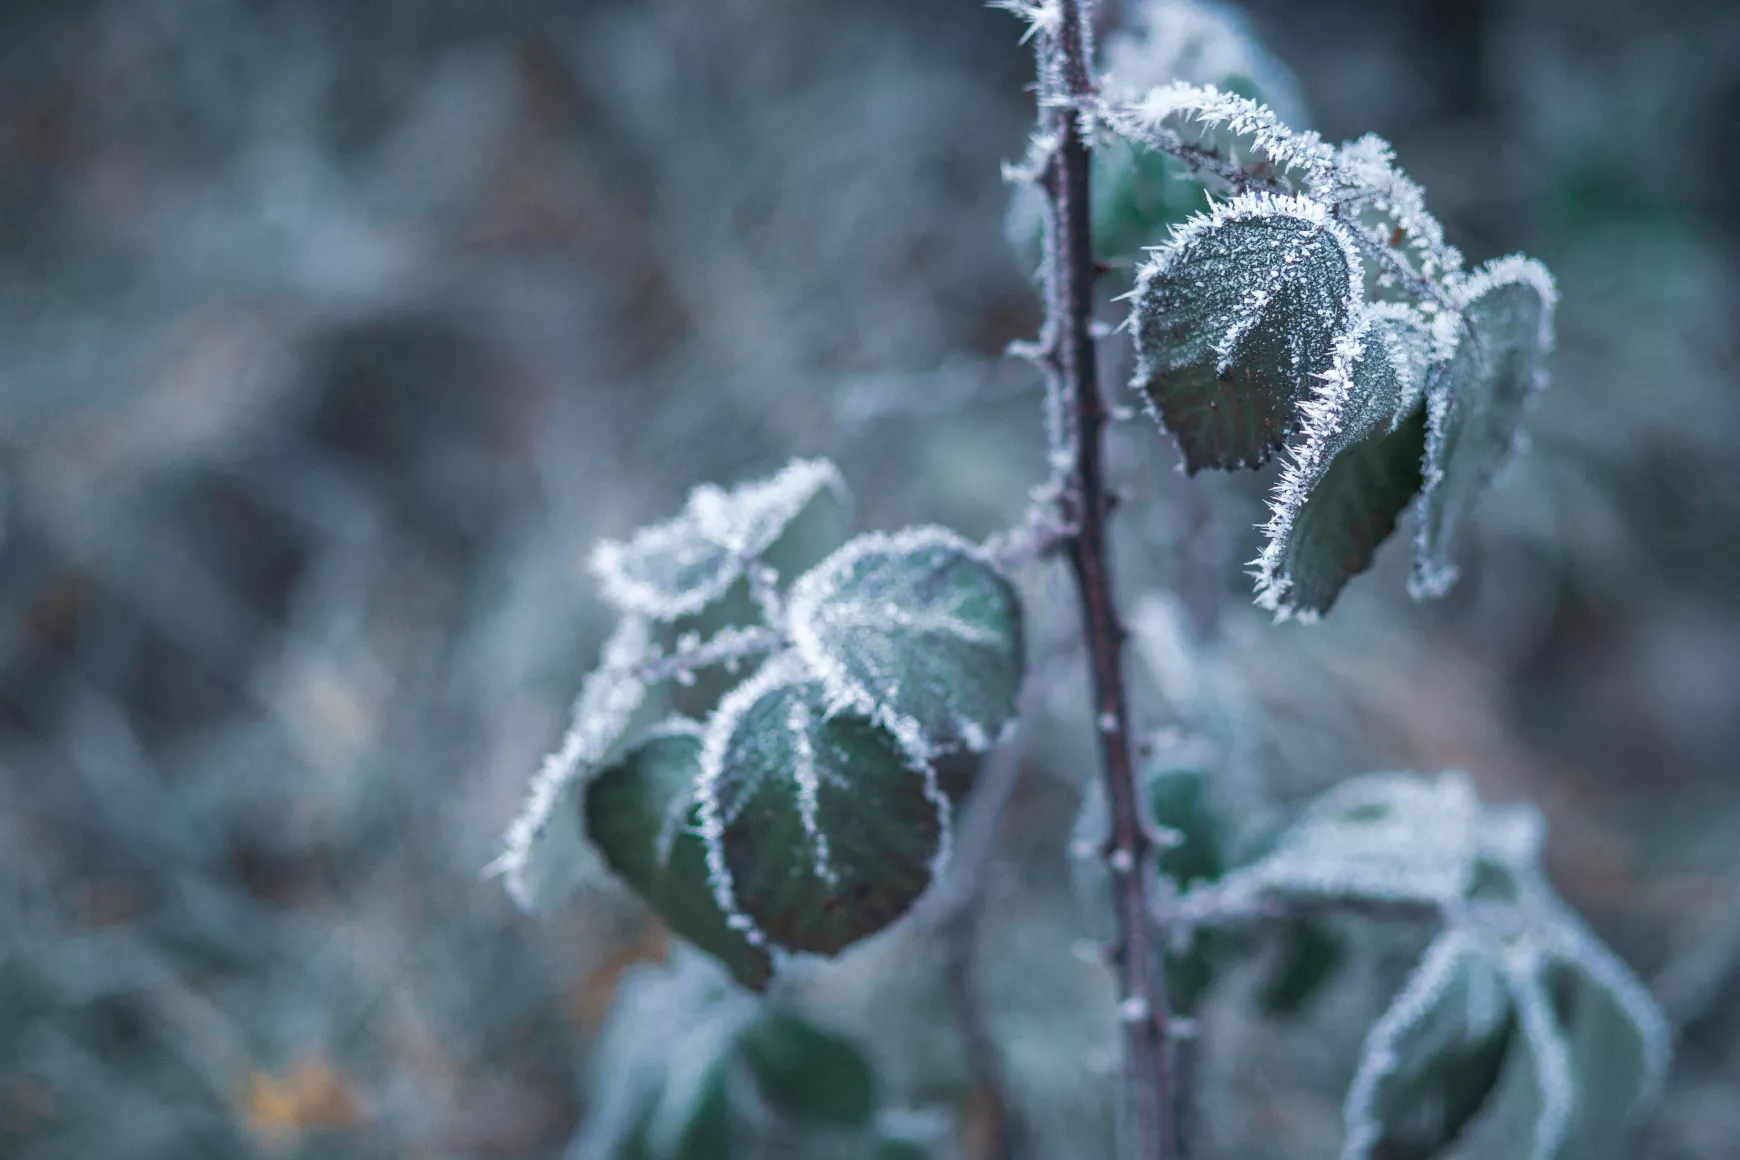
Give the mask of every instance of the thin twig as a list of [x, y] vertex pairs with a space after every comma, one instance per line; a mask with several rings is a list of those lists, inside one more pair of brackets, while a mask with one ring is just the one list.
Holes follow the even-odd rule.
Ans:
[[1133, 758], [1122, 658], [1124, 634], [1112, 590], [1106, 528], [1108, 496], [1102, 473], [1102, 440], [1109, 415], [1099, 386], [1092, 320], [1095, 275], [1089, 203], [1089, 149], [1080, 112], [1092, 100], [1091, 47], [1092, 0], [1048, 0], [1034, 9], [1039, 80], [1040, 128], [1035, 140], [1047, 144], [1040, 183], [1045, 195], [1044, 326], [1032, 356], [1045, 372], [1056, 421], [1050, 423], [1052, 465], [1065, 469], [1057, 496], [1060, 524], [1075, 531], [1066, 544], [1080, 599], [1111, 824], [1104, 851], [1110, 870], [1117, 924], [1109, 959], [1116, 974], [1123, 1053], [1119, 1101], [1120, 1149], [1125, 1160], [1173, 1160], [1178, 1155], [1167, 1006], [1160, 967], [1161, 941], [1151, 906], [1153, 841]]
[[1024, 1151], [1025, 1131], [1011, 1098], [1002, 1058], [988, 1026], [976, 971], [983, 900], [983, 878], [1001, 818], [1019, 780], [1026, 739], [1024, 723], [1032, 709], [1027, 696], [1012, 731], [984, 763], [958, 825], [949, 879], [935, 897], [923, 921], [935, 926], [944, 948], [946, 980], [952, 1007], [976, 1093], [984, 1101], [990, 1129], [986, 1160], [1013, 1160]]
[[673, 652], [651, 658], [630, 671], [633, 678], [648, 684], [674, 678], [681, 679], [699, 669], [720, 665], [733, 665], [749, 658], [775, 651], [785, 643], [785, 637], [776, 629], [760, 626], [726, 628], [710, 638], [681, 641]]

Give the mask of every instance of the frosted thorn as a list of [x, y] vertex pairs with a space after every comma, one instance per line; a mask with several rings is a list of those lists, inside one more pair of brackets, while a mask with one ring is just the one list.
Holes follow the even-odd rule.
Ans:
[[1163, 826], [1154, 826], [1151, 837], [1156, 847], [1162, 851], [1174, 849], [1184, 844], [1186, 840], [1185, 834], [1181, 831], [1171, 827]]
[[1113, 871], [1121, 875], [1128, 875], [1134, 868], [1134, 858], [1130, 851], [1123, 847], [1118, 847], [1111, 852], [1107, 859], [1108, 864]]
[[1140, 1024], [1152, 1018], [1152, 1008], [1147, 998], [1139, 993], [1124, 998], [1119, 1004], [1117, 1011], [1120, 1022], [1129, 1025]]
[[1103, 964], [1105, 960], [1104, 950], [1100, 944], [1090, 939], [1077, 939], [1071, 943], [1069, 949], [1072, 956], [1079, 961], [1096, 965]]
[[1078, 839], [1070, 844], [1069, 851], [1072, 858], [1083, 861], [1091, 860], [1099, 856], [1100, 852], [1098, 843], [1090, 839]]
[[1111, 712], [1105, 712], [1100, 715], [1097, 721], [1097, 726], [1101, 733], [1110, 735], [1116, 733], [1119, 723], [1116, 714]]

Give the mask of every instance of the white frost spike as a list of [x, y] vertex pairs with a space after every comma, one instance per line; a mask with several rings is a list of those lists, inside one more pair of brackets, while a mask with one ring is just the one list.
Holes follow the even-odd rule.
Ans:
[[1223, 129], [1252, 140], [1257, 149], [1279, 169], [1296, 171], [1305, 190], [1333, 190], [1335, 150], [1313, 132], [1291, 130], [1274, 111], [1259, 103], [1208, 85], [1173, 84], [1156, 87], [1132, 101], [1102, 102], [1099, 115], [1119, 133], [1138, 142], [1146, 142], [1157, 132], [1176, 138], [1175, 124], [1194, 124], [1211, 129]]
[[532, 781], [524, 807], [508, 828], [503, 853], [484, 870], [487, 875], [502, 874], [511, 897], [525, 910], [534, 907], [534, 891], [527, 877], [531, 858], [563, 793], [578, 776], [595, 769], [618, 739], [645, 696], [645, 685], [633, 675], [636, 667], [642, 663], [648, 652], [648, 628], [644, 619], [627, 617], [603, 646], [600, 667], [586, 679], [572, 711], [571, 722], [560, 746], [545, 759]]
[[788, 523], [824, 488], [832, 489], [844, 505], [849, 497], [842, 477], [832, 463], [821, 459], [793, 461], [773, 477], [725, 489], [708, 483], [693, 489], [682, 512], [673, 519], [641, 529], [625, 542], [603, 540], [596, 547], [589, 562], [606, 598], [622, 610], [658, 620], [671, 620], [697, 612], [722, 596], [742, 576], [747, 563], [771, 546]]
[[[1297, 520], [1318, 483], [1325, 477], [1336, 455], [1357, 441], [1380, 431], [1392, 431], [1410, 414], [1425, 391], [1430, 361], [1430, 324], [1422, 311], [1402, 303], [1376, 303], [1363, 306], [1353, 318], [1350, 331], [1337, 339], [1330, 367], [1317, 377], [1319, 381], [1312, 395], [1301, 403], [1302, 430], [1283, 452], [1283, 468], [1270, 497], [1270, 518], [1263, 527], [1264, 549], [1255, 562], [1256, 603], [1283, 620], [1293, 615], [1306, 622], [1316, 619], [1315, 609], [1292, 609], [1286, 602], [1292, 579], [1283, 572]], [[1361, 393], [1358, 374], [1380, 374], [1386, 370], [1398, 387], [1396, 398], [1367, 398], [1375, 379], [1367, 378], [1368, 391]], [[1376, 372], [1365, 365], [1367, 359], [1384, 361]]]
[[[1425, 209], [1423, 189], [1395, 166], [1393, 148], [1383, 138], [1370, 134], [1341, 146], [1335, 153], [1335, 177], [1338, 188], [1328, 195], [1337, 202], [1374, 210], [1385, 216], [1402, 235], [1401, 250], [1412, 258], [1411, 267], [1426, 279], [1450, 279], [1460, 274], [1462, 254], [1444, 241], [1442, 225]], [[1381, 225], [1373, 230], [1373, 241], [1389, 247], [1391, 240]]]

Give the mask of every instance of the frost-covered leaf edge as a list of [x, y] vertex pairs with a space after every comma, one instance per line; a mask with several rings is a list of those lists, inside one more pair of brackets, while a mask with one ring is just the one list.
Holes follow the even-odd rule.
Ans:
[[[950, 529], [936, 525], [917, 525], [894, 532], [871, 531], [856, 536], [830, 554], [793, 583], [787, 603], [788, 627], [795, 652], [801, 657], [808, 671], [823, 683], [830, 714], [847, 710], [864, 716], [892, 733], [914, 762], [927, 767], [940, 751], [925, 734], [917, 721], [893, 711], [851, 678], [846, 665], [833, 657], [814, 629], [817, 610], [830, 599], [836, 575], [871, 553], [905, 554], [935, 547], [956, 551], [980, 564], [1007, 582], [1007, 571], [984, 545], [976, 544]], [[964, 729], [962, 740], [969, 752], [987, 752], [997, 739], [989, 729]]]
[[[1325, 453], [1325, 443], [1339, 431], [1354, 394], [1354, 375], [1370, 341], [1385, 341], [1376, 332], [1376, 323], [1387, 318], [1415, 323], [1429, 336], [1434, 332], [1430, 317], [1412, 304], [1393, 302], [1363, 303], [1349, 331], [1337, 339], [1331, 366], [1316, 377], [1320, 380], [1312, 395], [1300, 403], [1299, 412], [1303, 418], [1299, 438], [1284, 448], [1281, 472], [1270, 494], [1270, 519], [1260, 528], [1265, 542], [1261, 553], [1253, 563], [1257, 605], [1276, 614], [1277, 622], [1292, 618], [1308, 624], [1319, 619], [1316, 610], [1293, 608], [1286, 600], [1293, 581], [1281, 571], [1297, 519], [1316, 484], [1326, 476], [1338, 453]], [[1427, 365], [1413, 382], [1405, 383], [1405, 394], [1392, 415], [1390, 430], [1407, 415], [1425, 391], [1431, 368]], [[1383, 352], [1396, 364], [1393, 350]]]
[[569, 726], [558, 748], [546, 756], [532, 779], [522, 809], [507, 828], [502, 853], [483, 870], [486, 876], [502, 875], [508, 893], [523, 910], [535, 909], [531, 885], [525, 878], [536, 843], [544, 833], [560, 799], [575, 779], [596, 766], [617, 742], [644, 699], [647, 687], [633, 672], [648, 654], [649, 626], [643, 618], [625, 617], [602, 647], [599, 667], [585, 679], [571, 711]]
[[[1518, 252], [1489, 261], [1472, 274], [1451, 281], [1451, 293], [1460, 312], [1458, 322], [1467, 317], [1466, 312], [1480, 297], [1505, 285], [1528, 284], [1541, 296], [1542, 308], [1537, 339], [1543, 356], [1553, 349], [1554, 315], [1559, 295], [1554, 278], [1543, 263]], [[1460, 342], [1468, 340], [1460, 323], [1455, 329], [1442, 332], [1449, 341], [1435, 357], [1437, 369], [1427, 387], [1427, 444], [1420, 504], [1424, 504], [1437, 488], [1443, 486], [1445, 446], [1453, 404], [1447, 375], [1443, 373]], [[1454, 585], [1459, 573], [1453, 562], [1433, 563], [1425, 520], [1415, 521], [1414, 568], [1407, 587], [1416, 600], [1440, 597]], [[1544, 366], [1528, 389], [1525, 410], [1547, 383]], [[1520, 421], [1512, 448], [1523, 439]]]
[[[794, 459], [769, 478], [742, 482], [728, 489], [706, 482], [692, 489], [681, 512], [673, 518], [640, 528], [625, 540], [599, 540], [587, 562], [606, 599], [624, 612], [666, 622], [696, 613], [723, 596], [744, 572], [747, 562], [765, 551], [822, 488], [831, 489], [843, 504], [849, 503], [849, 491], [840, 470], [828, 459]], [[704, 584], [673, 594], [629, 576], [624, 563], [630, 556], [696, 537], [721, 551], [720, 567]], [[754, 539], [735, 533], [731, 521], [725, 517], [734, 506], [742, 513], [756, 511], [773, 516], [771, 523]]]

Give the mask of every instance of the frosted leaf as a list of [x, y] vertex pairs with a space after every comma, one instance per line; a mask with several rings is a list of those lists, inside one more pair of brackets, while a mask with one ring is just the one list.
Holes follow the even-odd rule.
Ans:
[[798, 654], [826, 686], [829, 711], [848, 710], [886, 725], [918, 760], [959, 748], [982, 753], [1014, 714], [1024, 668], [1022, 624], [1016, 591], [976, 547], [946, 528], [921, 527], [890, 535], [875, 533], [853, 539], [793, 584], [789, 606], [790, 631]]
[[724, 595], [743, 573], [747, 562], [767, 550], [791, 521], [825, 488], [844, 500], [846, 485], [830, 461], [794, 460], [773, 477], [725, 489], [708, 483], [693, 489], [682, 512], [673, 519], [641, 529], [626, 541], [603, 541], [595, 548], [590, 563], [606, 598], [624, 611], [664, 621], [694, 614]]
[[815, 1025], [789, 1011], [770, 1007], [741, 1033], [738, 1047], [766, 1104], [792, 1120], [841, 1128], [865, 1127], [877, 1108], [877, 1078], [867, 1058], [850, 1040]]
[[1372, 133], [1343, 145], [1335, 151], [1333, 169], [1335, 188], [1318, 194], [1347, 207], [1347, 217], [1376, 244], [1397, 249], [1412, 270], [1427, 280], [1455, 277], [1461, 271], [1462, 255], [1444, 241], [1442, 225], [1425, 209], [1423, 189], [1395, 165], [1393, 149], [1388, 142]]
[[728, 1155], [734, 1117], [729, 1095], [729, 1074], [740, 1035], [757, 1015], [758, 1002], [732, 984], [712, 961], [679, 946], [674, 948], [667, 966], [641, 965], [630, 968], [620, 981], [613, 1010], [590, 1054], [591, 1090], [587, 1116], [569, 1154], [573, 1160], [629, 1155], [655, 1160], [691, 1160]]
[[1553, 998], [1539, 976], [1532, 954], [1505, 955], [1506, 985], [1516, 1012], [1517, 1029], [1489, 1106], [1468, 1129], [1461, 1149], [1466, 1155], [1497, 1160], [1583, 1160], [1583, 1155], [1565, 1149], [1577, 1100], [1577, 1080], [1571, 1065], [1569, 1050], [1554, 1010]]
[[1282, 615], [1311, 619], [1328, 610], [1347, 581], [1367, 567], [1421, 486], [1426, 414], [1420, 405], [1431, 353], [1429, 326], [1417, 310], [1397, 304], [1377, 304], [1367, 308], [1357, 330], [1337, 342], [1334, 359], [1310, 398], [1300, 405], [1304, 432], [1290, 447], [1272, 498], [1264, 550], [1257, 562], [1257, 603]]
[[1544, 358], [1550, 348], [1556, 292], [1550, 274], [1538, 262], [1517, 255], [1491, 263], [1456, 287], [1463, 320], [1452, 356], [1429, 383], [1425, 480], [1416, 537], [1416, 560], [1410, 587], [1417, 597], [1440, 595], [1454, 582], [1456, 571], [1449, 557], [1455, 530], [1518, 440], [1526, 402], [1545, 381]]
[[1226, 876], [1219, 889], [1229, 894], [1265, 894], [1305, 897], [1345, 897], [1451, 905], [1463, 896], [1471, 880], [1479, 849], [1478, 832], [1480, 806], [1468, 777], [1457, 771], [1430, 778], [1401, 773], [1373, 773], [1347, 780], [1314, 800], [1265, 857]]
[[709, 879], [705, 848], [699, 835], [699, 804], [695, 796], [703, 731], [697, 722], [676, 717], [650, 730], [622, 760], [591, 779], [584, 789], [583, 804], [586, 832], [609, 864], [675, 932], [719, 959], [742, 984], [758, 991], [772, 978], [772, 963], [766, 949], [751, 944], [720, 909]]
[[1303, 122], [1303, 103], [1290, 70], [1259, 43], [1247, 19], [1233, 7], [1208, 0], [1149, 0], [1138, 8], [1130, 31], [1108, 39], [1103, 56], [1107, 75], [1101, 86], [1104, 92], [1132, 96], [1160, 85], [1177, 82], [1195, 85], [1213, 84], [1229, 91], [1250, 87], [1249, 93], [1275, 110], [1281, 119], [1295, 125]]
[[1190, 220], [1139, 272], [1131, 314], [1138, 359], [1132, 387], [1143, 393], [1161, 424], [1178, 438], [1188, 470], [1260, 466], [1298, 424], [1300, 404], [1312, 394], [1315, 377], [1331, 369], [1338, 340], [1353, 324], [1363, 274], [1349, 234], [1317, 203], [1301, 198], [1247, 193]]
[[1369, 1033], [1345, 1103], [1346, 1135], [1342, 1160], [1365, 1160], [1369, 1157], [1436, 1155], [1455, 1140], [1480, 1110], [1497, 1083], [1513, 1038], [1514, 1017], [1503, 974], [1468, 932], [1453, 927], [1434, 940], [1410, 978]]
[[792, 950], [831, 954], [899, 919], [930, 884], [947, 852], [950, 805], [931, 766], [916, 763], [890, 732], [863, 717], [831, 710], [823, 685], [808, 673], [799, 657], [790, 653], [772, 659], [756, 676], [725, 697], [708, 724], [701, 758], [701, 823], [712, 884], [721, 909], [734, 917], [749, 939]]
[[593, 856], [581, 833], [577, 796], [578, 778], [601, 763], [620, 738], [645, 696], [646, 686], [636, 675], [636, 668], [647, 658], [649, 638], [647, 622], [633, 616], [625, 618], [603, 647], [600, 667], [585, 680], [571, 713], [571, 723], [559, 748], [547, 756], [532, 780], [524, 807], [508, 828], [502, 853], [484, 872], [503, 875], [507, 891], [522, 908], [530, 909], [559, 900], [584, 878]]
[[1246, 174], [1261, 167], [1285, 189], [1316, 192], [1335, 190], [1335, 151], [1314, 132], [1292, 129], [1267, 104], [1209, 85], [1174, 83], [1155, 87], [1140, 95], [1103, 102], [1099, 111], [1102, 120], [1124, 137], [1169, 149], [1178, 145], [1202, 149], [1231, 166], [1237, 162]]

